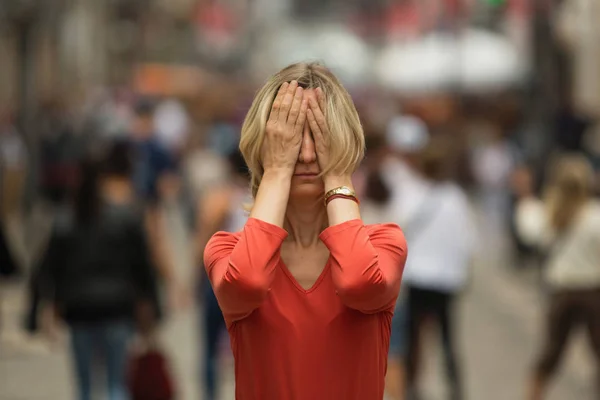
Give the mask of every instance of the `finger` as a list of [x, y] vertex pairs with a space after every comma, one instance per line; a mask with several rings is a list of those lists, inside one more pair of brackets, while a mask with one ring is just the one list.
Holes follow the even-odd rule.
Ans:
[[323, 139], [323, 135], [321, 130], [318, 124], [314, 114], [312, 110], [309, 107], [307, 110], [306, 117], [308, 121], [315, 143], [322, 143]]
[[289, 112], [291, 106], [295, 91], [298, 85], [297, 81], [293, 80], [289, 85], [283, 98], [279, 112], [278, 119], [280, 123], [286, 124]]
[[322, 111], [317, 102], [314, 98], [310, 98], [309, 102], [310, 110], [322, 134], [325, 134], [327, 131], [327, 125], [325, 117]]
[[319, 87], [318, 87], [315, 92], [316, 92], [317, 98], [319, 105], [320, 109], [324, 115], [326, 111], [326, 107], [325, 96], [321, 88]]
[[289, 85], [289, 83], [288, 82], [284, 82], [280, 87], [280, 88], [274, 100], [269, 118], [271, 120], [277, 120], [283, 98], [286, 92]]
[[308, 99], [304, 98], [301, 103], [301, 104], [298, 117], [296, 121], [294, 130], [295, 134], [302, 134], [302, 130], [304, 129], [304, 125], [307, 117], [308, 103]]
[[289, 113], [287, 120], [288, 125], [295, 125], [296, 122], [299, 116], [300, 109], [303, 101], [303, 87], [297, 87], [295, 93]]

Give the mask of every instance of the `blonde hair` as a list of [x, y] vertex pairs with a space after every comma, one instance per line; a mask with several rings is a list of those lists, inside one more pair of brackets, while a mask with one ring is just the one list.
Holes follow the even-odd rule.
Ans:
[[571, 154], [562, 157], [555, 165], [551, 180], [546, 189], [546, 203], [548, 208], [549, 218], [551, 225], [557, 232], [561, 232], [569, 228], [591, 196], [593, 191], [594, 173], [593, 168], [589, 162], [583, 155], [575, 154]]
[[365, 145], [364, 134], [357, 111], [349, 94], [331, 71], [319, 63], [297, 63], [289, 66], [272, 76], [258, 92], [247, 114], [242, 127], [239, 148], [243, 155], [250, 172], [252, 197], [256, 196], [264, 171], [262, 166], [261, 149], [264, 138], [266, 124], [274, 100], [278, 90], [283, 83], [295, 80], [305, 89], [321, 88], [325, 96], [326, 106], [324, 112], [329, 130], [330, 164], [321, 171], [321, 176], [333, 170], [345, 173], [353, 173], [363, 158]]

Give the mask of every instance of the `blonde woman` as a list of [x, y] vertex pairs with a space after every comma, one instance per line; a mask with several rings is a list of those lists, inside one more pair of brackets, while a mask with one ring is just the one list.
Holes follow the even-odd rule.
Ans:
[[251, 174], [251, 188], [254, 201], [248, 221], [240, 233], [216, 233], [205, 248], [205, 267], [226, 321], [235, 360], [237, 400], [338, 399], [351, 400], [382, 399], [392, 316], [407, 253], [405, 240], [399, 227], [391, 224], [365, 225], [361, 219], [358, 202], [352, 187], [351, 176], [363, 157], [364, 136], [356, 110], [350, 97], [334, 75], [322, 65], [301, 63], [289, 66], [270, 78], [256, 96], [242, 128], [240, 146]]
[[[539, 400], [543, 398], [549, 382], [559, 363], [571, 333], [581, 324], [586, 328], [596, 360], [600, 362], [600, 203], [592, 198], [594, 173], [590, 163], [581, 155], [569, 155], [559, 161], [547, 190], [546, 200], [542, 202], [531, 197], [522, 199], [517, 210], [517, 228], [522, 237], [530, 243], [544, 246], [546, 252], [545, 279], [551, 292], [544, 344], [530, 382], [528, 400]], [[597, 385], [600, 390], [600, 376], [597, 375]]]

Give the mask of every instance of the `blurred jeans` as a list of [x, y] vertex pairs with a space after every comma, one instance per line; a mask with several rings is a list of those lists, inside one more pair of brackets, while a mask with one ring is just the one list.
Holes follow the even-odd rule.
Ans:
[[79, 393], [79, 400], [92, 400], [92, 383], [94, 375], [99, 371], [95, 368], [102, 366], [106, 369], [105, 375], [107, 380], [107, 399], [112, 400], [125, 400], [129, 399], [126, 381], [126, 372], [128, 357], [128, 344], [133, 332], [131, 322], [123, 320], [92, 323], [80, 323], [71, 325], [71, 340], [72, 352]]
[[226, 330], [225, 322], [215, 295], [209, 282], [206, 276], [201, 285], [201, 292], [203, 307], [204, 348], [203, 369], [204, 373], [205, 399], [210, 400], [217, 400], [218, 390], [219, 345], [221, 336]]
[[407, 349], [406, 327], [407, 317], [407, 308], [406, 299], [402, 297], [399, 297], [396, 304], [392, 321], [389, 354], [390, 357], [398, 358], [402, 358], [405, 356]]
[[442, 348], [445, 361], [446, 373], [449, 385], [450, 399], [455, 400], [462, 400], [463, 396], [460, 364], [456, 346], [454, 330], [456, 321], [453, 313], [456, 294], [439, 291], [434, 289], [426, 289], [408, 286], [407, 311], [407, 335], [406, 339], [408, 344], [406, 357], [407, 363], [407, 381], [409, 388], [416, 388], [417, 377], [421, 364], [421, 358], [423, 338], [429, 321], [433, 321], [439, 329]]

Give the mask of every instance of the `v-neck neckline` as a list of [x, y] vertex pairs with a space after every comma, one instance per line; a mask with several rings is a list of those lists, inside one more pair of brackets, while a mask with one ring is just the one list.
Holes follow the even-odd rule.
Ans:
[[327, 259], [326, 263], [322, 270], [320, 274], [310, 288], [306, 289], [301, 285], [293, 275], [281, 257], [279, 261], [280, 263], [280, 267], [291, 282], [300, 292], [304, 294], [308, 294], [316, 290], [321, 283], [324, 279], [330, 268], [331, 260], [331, 254]]

